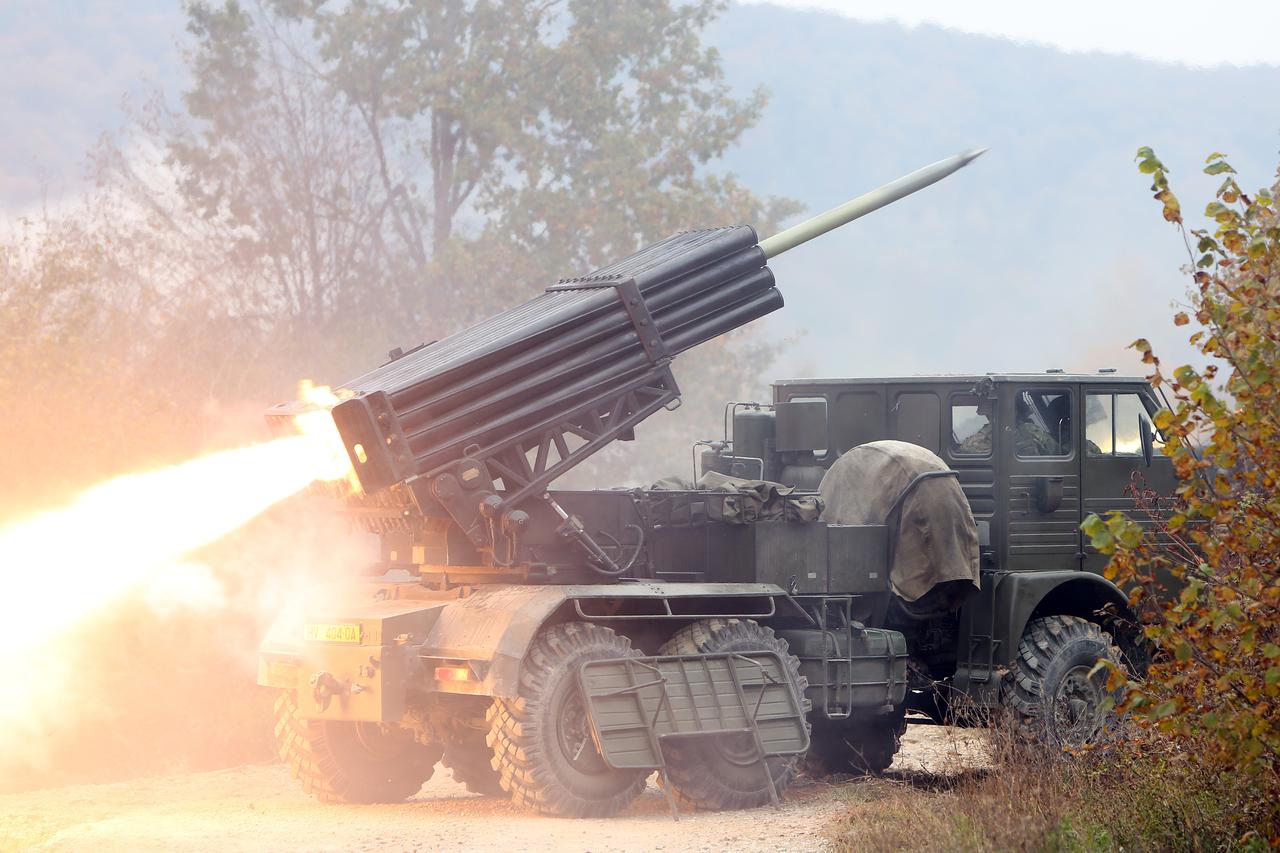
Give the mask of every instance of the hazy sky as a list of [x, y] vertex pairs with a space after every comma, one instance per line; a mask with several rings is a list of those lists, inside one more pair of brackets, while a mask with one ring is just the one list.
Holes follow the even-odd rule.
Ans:
[[[84, 168], [84, 158], [100, 132], [121, 124], [120, 97], [128, 92], [141, 101], [156, 83], [176, 95], [184, 75], [179, 53], [184, 23], [181, 0], [130, 0], [126, 7], [117, 0], [46, 0], [40, 4], [0, 1], [0, 113], [15, 132], [0, 134], [0, 212], [24, 210], [71, 192]], [[1189, 3], [1076, 0], [1068, 4], [1005, 0], [959, 3], [949, 0], [766, 0], [779, 6], [828, 10], [869, 21], [889, 21], [908, 26], [930, 24], [958, 30], [1044, 44], [1071, 51], [1097, 50], [1194, 65], [1266, 63], [1280, 68], [1280, 1], [1248, 0], [1193, 10]]]
[[987, 0], [965, 3], [943, 0], [739, 0], [746, 3], [765, 2], [786, 7], [831, 10], [862, 20], [893, 21], [909, 26], [927, 23], [959, 30], [1051, 45], [1067, 51], [1099, 51], [1195, 65], [1260, 64], [1280, 65], [1280, 3], [1275, 0], [1238, 0], [1229, 4], [1194, 4], [1181, 0], [1159, 2], [1124, 0], [1075, 0], [1055, 3], [1020, 0]]

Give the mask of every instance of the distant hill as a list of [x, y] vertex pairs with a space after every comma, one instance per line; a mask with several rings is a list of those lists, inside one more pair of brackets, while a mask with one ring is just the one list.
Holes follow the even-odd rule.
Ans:
[[1218, 182], [1198, 173], [1205, 156], [1216, 149], [1229, 153], [1247, 188], [1273, 181], [1280, 156], [1280, 68], [1204, 70], [1096, 54], [1073, 54], [929, 27], [912, 29], [766, 6], [737, 6], [716, 23], [711, 37], [723, 52], [728, 78], [744, 91], [764, 83], [773, 95], [763, 120], [728, 157], [728, 166], [757, 191], [794, 196], [816, 212], [926, 163], [967, 148], [991, 146], [991, 152], [947, 181], [773, 262], [789, 306], [768, 322], [776, 335], [805, 332], [777, 374], [865, 375], [878, 373], [1137, 366], [1123, 346], [1145, 335], [1173, 357], [1187, 355], [1183, 334], [1171, 327], [1169, 305], [1187, 286], [1176, 270], [1187, 258], [1175, 231], [1164, 222], [1132, 160], [1136, 147], [1150, 143], [1166, 162], [1190, 213], [1196, 213]]
[[[968, 147], [991, 146], [988, 155], [946, 182], [773, 263], [790, 304], [765, 326], [772, 335], [801, 336], [775, 372], [784, 375], [1133, 366], [1122, 347], [1139, 334], [1151, 337], [1167, 352], [1185, 353], [1167, 307], [1186, 287], [1176, 270], [1186, 256], [1131, 163], [1140, 144], [1153, 144], [1168, 164], [1189, 209], [1207, 197], [1215, 183], [1197, 172], [1212, 149], [1229, 153], [1248, 187], [1273, 178], [1280, 151], [1280, 68], [1201, 70], [1113, 56], [1073, 54], [933, 28], [860, 23], [826, 13], [754, 6], [732, 6], [710, 31], [733, 85], [744, 93], [763, 83], [773, 95], [763, 120], [728, 157], [725, 165], [758, 191], [796, 197], [815, 212], [912, 169]], [[67, 191], [96, 135], [120, 122], [120, 95], [144, 92], [140, 78], [162, 81], [171, 96], [180, 89], [183, 15], [176, 0], [137, 0], [123, 16], [109, 0], [53, 0], [46, 4], [8, 4], [0, 9], [0, 104], [7, 133], [0, 135], [0, 207], [12, 212], [39, 203], [43, 179], [54, 196]]]

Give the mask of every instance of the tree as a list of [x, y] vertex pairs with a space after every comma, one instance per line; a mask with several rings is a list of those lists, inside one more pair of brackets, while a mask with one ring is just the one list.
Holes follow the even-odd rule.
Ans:
[[[104, 188], [130, 201], [169, 257], [164, 291], [202, 299], [200, 315], [243, 342], [236, 360], [245, 365], [224, 396], [287, 395], [300, 375], [335, 383], [364, 371], [389, 349], [445, 336], [532, 295], [559, 276], [581, 274], [683, 228], [748, 221], [768, 233], [797, 207], [787, 200], [757, 198], [731, 177], [714, 172], [712, 163], [756, 120], [765, 101], [762, 91], [743, 101], [731, 97], [715, 51], [701, 44], [701, 32], [723, 6], [721, 2], [619, 4], [573, 0], [429, 0], [333, 4], [319, 0], [266, 0], [252, 7], [195, 1], [188, 10], [190, 86], [178, 111], [155, 99], [136, 111], [132, 133], [102, 150], [97, 173]], [[709, 433], [718, 421], [718, 401], [753, 390], [774, 349], [748, 332], [682, 359], [696, 369], [681, 416], [647, 429], [648, 456], [684, 458], [689, 434]]]
[[[219, 5], [196, 1], [189, 8], [191, 84], [178, 111], [153, 100], [137, 112], [132, 136], [104, 150], [98, 172], [103, 185], [132, 200], [172, 257], [167, 290], [203, 297], [208, 315], [246, 340], [241, 359], [248, 367], [226, 395], [285, 394], [300, 375], [331, 383], [359, 374], [391, 347], [439, 338], [532, 295], [561, 275], [578, 275], [683, 228], [748, 221], [767, 232], [797, 207], [787, 200], [760, 199], [710, 166], [761, 113], [763, 92], [739, 101], [730, 95], [715, 51], [702, 45], [701, 32], [724, 5], [716, 0], [622, 4], [568, 0], [429, 0], [335, 4], [314, 0], [266, 0], [250, 8], [231, 0]], [[647, 428], [646, 456], [666, 459], [648, 470], [668, 471], [687, 454], [689, 435], [707, 433], [718, 423], [718, 401], [753, 390], [774, 349], [748, 333], [685, 358], [699, 378], [687, 381], [683, 414]]]
[[[1140, 607], [1156, 656], [1147, 681], [1129, 683], [1127, 707], [1140, 719], [1189, 748], [1184, 754], [1212, 770], [1248, 773], [1257, 785], [1259, 827], [1274, 840], [1280, 840], [1280, 818], [1274, 806], [1280, 796], [1280, 407], [1280, 224], [1272, 190], [1244, 193], [1223, 154], [1210, 155], [1204, 172], [1224, 179], [1205, 211], [1213, 227], [1187, 231], [1179, 201], [1169, 187], [1167, 168], [1148, 147], [1138, 151], [1139, 169], [1153, 177], [1153, 190], [1165, 217], [1185, 235], [1193, 284], [1187, 310], [1176, 313], [1175, 324], [1196, 326], [1190, 340], [1209, 361], [1203, 370], [1184, 365], [1167, 374], [1146, 340], [1133, 344], [1153, 370], [1150, 381], [1171, 391], [1176, 406], [1155, 416], [1181, 482], [1171, 512], [1152, 512], [1153, 531], [1147, 532], [1123, 513], [1089, 517], [1084, 526], [1095, 546], [1113, 555], [1106, 574], [1132, 589], [1132, 600]], [[1171, 576], [1175, 581], [1175, 595], [1160, 595], [1160, 580]], [[1153, 511], [1153, 497], [1137, 491], [1140, 504]]]
[[432, 0], [335, 4], [313, 0], [271, 0], [250, 10], [233, 1], [217, 6], [197, 1], [189, 9], [191, 87], [184, 96], [185, 114], [152, 108], [138, 125], [149, 146], [131, 144], [126, 150], [158, 149], [176, 178], [176, 193], [147, 180], [122, 157], [108, 171], [145, 197], [148, 209], [166, 211], [161, 222], [226, 257], [206, 275], [221, 278], [229, 303], [246, 316], [277, 313], [289, 318], [291, 330], [320, 329], [330, 336], [373, 315], [384, 334], [442, 336], [563, 274], [578, 274], [683, 227], [740, 220], [770, 226], [794, 209], [786, 202], [758, 200], [734, 181], [706, 168], [760, 115], [762, 92], [743, 102], [729, 96], [715, 51], [701, 46], [700, 33], [722, 5], [708, 0], [691, 4]]

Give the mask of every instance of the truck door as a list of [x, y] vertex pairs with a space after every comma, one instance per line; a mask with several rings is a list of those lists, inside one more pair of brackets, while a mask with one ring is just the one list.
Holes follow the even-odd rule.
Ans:
[[1032, 386], [1008, 386], [1001, 398], [999, 454], [1006, 476], [1002, 485], [1007, 550], [1003, 568], [1011, 570], [1068, 570], [1080, 568], [1082, 556], [1079, 453], [1075, 422], [1079, 404], [1077, 387], [1066, 382]]
[[[1083, 514], [1096, 513], [1102, 516], [1113, 510], [1124, 511], [1146, 528], [1154, 523], [1152, 516], [1136, 507], [1130, 487], [1135, 486], [1153, 490], [1165, 496], [1171, 495], [1177, 483], [1170, 459], [1162, 454], [1159, 438], [1150, 421], [1157, 404], [1144, 388], [1118, 385], [1089, 387], [1084, 392], [1083, 445]], [[1101, 574], [1109, 558], [1090, 547], [1084, 547], [1084, 568]], [[1142, 446], [1141, 432], [1144, 427], [1156, 435], [1151, 464], [1147, 465]]]

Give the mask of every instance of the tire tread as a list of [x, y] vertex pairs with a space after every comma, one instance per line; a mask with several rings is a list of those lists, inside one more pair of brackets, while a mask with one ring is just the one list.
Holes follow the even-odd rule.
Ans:
[[409, 749], [422, 751], [419, 755], [410, 754], [391, 777], [379, 782], [359, 778], [349, 773], [330, 747], [324, 722], [300, 717], [293, 691], [282, 691], [276, 698], [274, 731], [280, 757], [289, 766], [291, 775], [298, 780], [305, 792], [326, 803], [370, 803], [402, 801], [415, 794], [432, 775], [435, 760], [439, 758], [438, 748], [428, 748], [415, 743]]
[[1096, 640], [1106, 647], [1112, 660], [1119, 662], [1123, 659], [1111, 636], [1096, 623], [1074, 615], [1052, 615], [1031, 620], [1026, 627], [1014, 662], [1001, 688], [1001, 702], [1012, 715], [1015, 732], [1024, 740], [1030, 742], [1045, 742], [1042, 687], [1054, 658], [1076, 640]]

